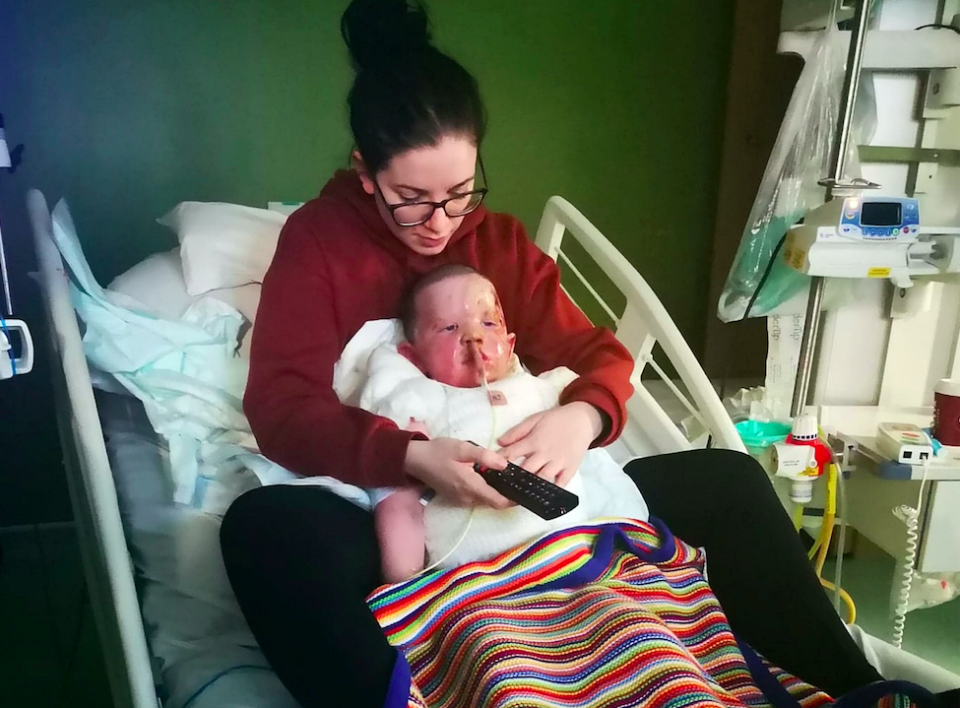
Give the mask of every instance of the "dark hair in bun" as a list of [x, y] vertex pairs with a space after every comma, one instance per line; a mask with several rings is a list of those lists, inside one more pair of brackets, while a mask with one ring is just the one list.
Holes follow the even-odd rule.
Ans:
[[377, 173], [395, 156], [407, 150], [437, 144], [444, 135], [467, 136], [479, 146], [485, 130], [485, 113], [476, 80], [455, 60], [439, 51], [431, 45], [427, 13], [419, 0], [353, 0], [342, 16], [341, 29], [357, 74], [348, 97], [351, 128], [359, 151], [371, 173]]

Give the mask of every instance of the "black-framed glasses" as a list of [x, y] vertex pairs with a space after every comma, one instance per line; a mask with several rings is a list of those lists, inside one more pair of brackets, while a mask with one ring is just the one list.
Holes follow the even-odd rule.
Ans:
[[[420, 202], [405, 202], [398, 204], [390, 204], [385, 197], [375, 177], [373, 182], [381, 199], [397, 225], [404, 227], [411, 227], [420, 225], [428, 221], [433, 215], [436, 209], [440, 208], [451, 218], [462, 217], [476, 210], [482, 203], [489, 190], [485, 187], [458, 194], [439, 202], [424, 201]], [[487, 181], [482, 160], [478, 157], [478, 162], [483, 183], [486, 186]]]

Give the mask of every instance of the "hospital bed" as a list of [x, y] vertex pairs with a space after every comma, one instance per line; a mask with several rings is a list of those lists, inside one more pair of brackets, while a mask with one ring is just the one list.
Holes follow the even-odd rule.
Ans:
[[[81, 339], [81, 327], [70, 299], [69, 273], [53, 238], [51, 213], [42, 194], [32, 191], [27, 199], [35, 239], [52, 356], [58, 422], [88, 586], [115, 704], [143, 708], [164, 705], [192, 708], [207, 706], [295, 706], [259, 652], [225, 583], [217, 542], [218, 519], [213, 515], [179, 510], [170, 500], [167, 450], [152, 429], [138, 400], [128, 395], [95, 390]], [[562, 265], [564, 283], [584, 311], [610, 323], [636, 360], [627, 430], [610, 452], [621, 462], [639, 456], [684, 450], [702, 444], [707, 430], [716, 447], [743, 451], [743, 444], [707, 377], [655, 293], [631, 265], [589, 221], [565, 200], [554, 196], [547, 204], [536, 237], [537, 245]], [[960, 686], [960, 678], [851, 628], [870, 659], [888, 677], [914, 680], [935, 691]], [[658, 385], [681, 397], [701, 434], [693, 441], [666, 411], [647, 375], [652, 372], [664, 381]], [[195, 585], [209, 575], [218, 591], [194, 592]], [[655, 344], [666, 360], [654, 361]]]

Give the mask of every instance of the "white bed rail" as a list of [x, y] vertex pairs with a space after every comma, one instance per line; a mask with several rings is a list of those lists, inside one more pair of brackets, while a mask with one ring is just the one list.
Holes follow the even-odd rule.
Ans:
[[51, 366], [64, 460], [89, 593], [115, 705], [136, 708], [156, 708], [158, 703], [142, 620], [116, 494], [76, 315], [71, 300], [63, 261], [53, 241], [51, 215], [42, 193], [31, 189], [26, 199], [34, 235], [52, 357]]
[[[693, 445], [655, 399], [640, 377], [648, 365], [657, 372], [669, 388], [712, 435], [716, 447], [745, 452], [745, 448], [732, 422], [709, 380], [670, 316], [652, 289], [629, 262], [586, 217], [562, 197], [554, 196], [548, 200], [537, 232], [536, 243], [547, 255], [565, 265], [616, 324], [616, 335], [634, 357], [636, 364], [631, 380], [637, 392], [626, 405], [630, 419], [622, 437], [624, 444], [634, 453], [651, 450], [661, 454], [691, 449]], [[564, 236], [568, 231], [626, 299], [625, 309], [619, 316], [587, 280], [561, 247]], [[654, 344], [660, 345], [693, 400], [689, 400], [653, 359]]]

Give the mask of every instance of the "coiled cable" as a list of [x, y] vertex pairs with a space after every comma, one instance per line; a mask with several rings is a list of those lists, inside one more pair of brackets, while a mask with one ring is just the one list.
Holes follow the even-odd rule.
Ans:
[[898, 649], [902, 648], [906, 617], [914, 576], [919, 538], [918, 530], [929, 466], [929, 462], [924, 462], [923, 467], [923, 473], [916, 508], [906, 505], [901, 505], [893, 509], [891, 513], [906, 524], [906, 544], [902, 575], [894, 615], [892, 638], [892, 644]]

